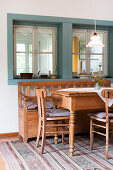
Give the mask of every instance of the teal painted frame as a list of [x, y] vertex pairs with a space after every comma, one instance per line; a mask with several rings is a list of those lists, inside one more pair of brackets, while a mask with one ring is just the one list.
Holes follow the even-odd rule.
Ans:
[[[44, 25], [42, 24], [51, 25], [56, 25], [58, 29], [57, 42], [58, 46], [57, 47], [57, 73], [60, 79], [54, 80], [51, 81], [67, 80], [73, 80], [72, 77], [72, 28], [74, 24], [78, 25], [82, 25], [86, 27], [91, 27], [89, 26], [94, 25], [94, 20], [88, 19], [69, 18], [61, 17], [43, 16], [35, 15], [15, 14], [8, 13], [7, 16], [7, 37], [8, 57], [8, 83], [9, 85], [16, 84], [21, 81], [44, 81], [41, 79], [29, 79], [31, 80], [15, 79], [13, 77], [13, 24], [17, 23], [26, 24], [30, 23], [33, 24], [37, 24]], [[108, 68], [109, 68], [108, 72], [111, 77], [113, 74], [112, 61], [113, 61], [112, 57], [113, 53], [112, 43], [113, 45], [113, 21], [109, 21], [97, 20], [96, 24], [99, 26], [109, 29], [110, 33], [109, 38], [109, 49], [108, 56], [109, 54], [108, 61]], [[46, 81], [48, 80], [43, 80]]]

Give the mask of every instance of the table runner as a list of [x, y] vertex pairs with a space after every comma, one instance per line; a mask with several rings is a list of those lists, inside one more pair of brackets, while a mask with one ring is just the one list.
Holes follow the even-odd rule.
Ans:
[[[57, 91], [73, 91], [74, 92], [75, 91], [80, 92], [84, 91], [82, 92], [96, 92], [105, 103], [105, 97], [104, 99], [101, 95], [101, 91], [104, 89], [110, 89], [111, 90], [112, 89], [113, 91], [113, 88], [108, 88], [110, 87], [106, 88], [108, 87], [104, 88], [100, 88], [99, 90], [97, 90], [94, 88], [71, 88], [61, 89]], [[113, 99], [108, 99], [108, 106], [111, 107], [113, 103]]]

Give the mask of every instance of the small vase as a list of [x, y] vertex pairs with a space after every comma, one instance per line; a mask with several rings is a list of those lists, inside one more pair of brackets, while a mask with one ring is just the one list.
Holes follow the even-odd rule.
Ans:
[[97, 82], [95, 85], [95, 90], [99, 90], [101, 87]]

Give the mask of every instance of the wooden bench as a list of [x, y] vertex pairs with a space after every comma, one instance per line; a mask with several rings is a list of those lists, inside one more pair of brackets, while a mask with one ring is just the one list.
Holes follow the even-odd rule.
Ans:
[[[36, 88], [41, 88], [46, 89], [49, 97], [50, 93], [49, 91], [52, 89], [56, 89], [69, 88], [75, 87], [73, 88], [94, 87], [94, 83], [91, 81], [44, 81], [42, 82], [19, 82], [18, 85], [18, 106], [19, 124], [19, 136], [22, 137], [25, 142], [30, 138], [36, 137], [37, 132], [38, 118], [37, 108], [28, 109], [28, 103], [31, 102], [31, 108], [32, 106], [32, 102], [35, 101], [36, 103], [36, 96], [35, 92]], [[89, 119], [87, 115], [88, 112], [86, 111], [84, 112], [79, 112], [81, 113], [77, 115], [76, 120], [76, 133], [81, 133], [88, 132], [89, 130]], [[105, 80], [104, 82], [104, 86], [106, 87], [110, 87], [111, 85], [109, 80]]]

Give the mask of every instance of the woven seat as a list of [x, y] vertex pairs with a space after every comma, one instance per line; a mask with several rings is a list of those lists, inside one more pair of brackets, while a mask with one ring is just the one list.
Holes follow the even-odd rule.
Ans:
[[[87, 114], [90, 116], [96, 117], [102, 119], [106, 119], [106, 112], [97, 112], [99, 113], [95, 113]], [[113, 119], [113, 113], [109, 113], [108, 115], [109, 119]]]
[[46, 115], [47, 119], [49, 117], [66, 117], [64, 116], [68, 117], [67, 116], [69, 117], [70, 116], [70, 112], [65, 109], [46, 109]]
[[[28, 101], [27, 104], [27, 109], [30, 110], [38, 110], [38, 106], [37, 101]], [[52, 103], [50, 100], [47, 100], [45, 103], [47, 109], [52, 109], [53, 108]], [[23, 106], [24, 108], [24, 105]]]

